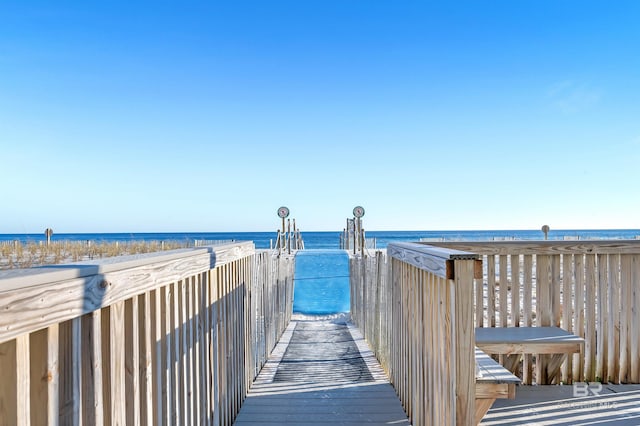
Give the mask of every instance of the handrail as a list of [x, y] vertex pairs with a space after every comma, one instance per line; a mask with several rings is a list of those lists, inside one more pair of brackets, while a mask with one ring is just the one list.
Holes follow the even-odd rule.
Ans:
[[[557, 383], [587, 382], [598, 381], [613, 383], [640, 383], [640, 339], [637, 332], [640, 308], [640, 240], [584, 240], [562, 241], [543, 241], [442, 242], [432, 243], [439, 247], [473, 251], [483, 256], [484, 278], [476, 280], [475, 289], [476, 298], [475, 321], [477, 327], [558, 326], [585, 339], [585, 351], [566, 358], [557, 376], [551, 378]], [[543, 356], [535, 358], [525, 354], [522, 371], [523, 382], [530, 385], [546, 368], [548, 360]]]
[[413, 243], [392, 243], [387, 246], [386, 266], [383, 252], [377, 251], [375, 257], [355, 256], [351, 258], [352, 318], [361, 330], [387, 372], [411, 420], [413, 425], [472, 425], [475, 420], [475, 349], [473, 319], [473, 283], [481, 268], [479, 256], [461, 251], [420, 245]]
[[525, 241], [511, 240], [509, 241], [499, 241], [477, 242], [473, 241], [457, 242], [433, 242], [423, 243], [443, 248], [451, 248], [466, 251], [470, 251], [482, 255], [499, 255], [518, 254], [522, 255], [535, 254], [546, 255], [567, 253], [568, 254], [640, 254], [640, 240], [567, 240]]
[[231, 424], [252, 381], [290, 320], [293, 288], [293, 256], [276, 256], [270, 251], [256, 251], [251, 241], [224, 245], [104, 259], [78, 263], [0, 272], [0, 418], [10, 424]]

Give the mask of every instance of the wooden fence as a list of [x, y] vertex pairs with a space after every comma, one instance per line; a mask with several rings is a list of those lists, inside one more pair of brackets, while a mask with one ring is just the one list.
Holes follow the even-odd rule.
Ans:
[[232, 423], [249, 386], [289, 321], [292, 308], [293, 283], [293, 258], [255, 251], [253, 243], [235, 243], [227, 245], [106, 259], [98, 261], [0, 272], [0, 425], [102, 425], [169, 425], [178, 424], [227, 425]]
[[474, 425], [475, 395], [475, 368], [473, 314], [473, 290], [474, 276], [480, 272], [479, 257], [455, 250], [434, 248], [408, 243], [392, 243], [387, 248], [389, 260], [385, 265], [383, 253], [377, 252], [375, 257], [353, 257], [350, 264], [351, 284], [352, 318], [364, 334], [389, 376], [413, 425]]
[[[477, 327], [559, 326], [585, 339], [585, 352], [568, 358], [555, 378], [556, 382], [570, 383], [574, 381], [598, 381], [614, 383], [640, 383], [640, 283], [640, 242], [635, 240], [582, 241], [549, 241], [527, 242], [522, 241], [434, 243], [438, 246], [470, 251], [484, 256], [484, 278], [476, 280], [475, 293], [475, 321]], [[530, 385], [534, 377], [533, 358], [525, 355], [523, 366], [523, 382]]]
[[[613, 383], [640, 383], [640, 255], [640, 241], [634, 240], [563, 241], [428, 242], [430, 245], [480, 254], [483, 260], [482, 278], [476, 278], [474, 288], [474, 322], [477, 327], [555, 326], [561, 327], [585, 339], [585, 352], [567, 358], [553, 382], [570, 383], [578, 381], [597, 381]], [[352, 293], [354, 319], [365, 328], [368, 341], [374, 344], [389, 345], [388, 337], [376, 330], [377, 325], [362, 306], [370, 306], [368, 298], [375, 297], [371, 291], [385, 291], [386, 279], [383, 253], [360, 260], [356, 271], [352, 266], [352, 274], [367, 274], [379, 290], [365, 288], [362, 294]], [[544, 367], [545, 358], [525, 354], [522, 365], [523, 384], [533, 384], [536, 370]], [[378, 355], [384, 359], [388, 350], [383, 350]], [[383, 305], [381, 316], [386, 312]]]

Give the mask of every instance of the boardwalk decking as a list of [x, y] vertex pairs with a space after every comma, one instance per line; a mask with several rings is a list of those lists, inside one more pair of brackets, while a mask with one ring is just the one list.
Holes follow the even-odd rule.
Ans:
[[235, 422], [239, 426], [279, 424], [277, 425], [410, 425], [407, 417], [395, 392], [377, 361], [357, 329], [344, 321], [316, 320], [293, 320], [290, 324], [269, 360], [254, 383]]
[[566, 385], [518, 386], [515, 399], [498, 399], [479, 425], [485, 426], [559, 426], [594, 425], [636, 426], [640, 424], [640, 385], [615, 385], [591, 383], [587, 389], [583, 383], [576, 397], [572, 385]]

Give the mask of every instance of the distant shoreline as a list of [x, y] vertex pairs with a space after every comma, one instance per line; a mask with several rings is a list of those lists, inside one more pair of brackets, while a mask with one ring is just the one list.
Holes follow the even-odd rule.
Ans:
[[[277, 236], [276, 230], [269, 232], [193, 232], [91, 233], [56, 233], [55, 228], [51, 241], [83, 241], [104, 242], [161, 241], [188, 244], [198, 240], [218, 240], [253, 241], [257, 249], [270, 248]], [[388, 243], [398, 241], [474, 241], [523, 240], [541, 240], [545, 237], [541, 230], [529, 230], [441, 231], [370, 231], [365, 229], [367, 239], [375, 239], [377, 248], [384, 248]], [[556, 230], [552, 228], [548, 235], [548, 240], [627, 239], [640, 239], [640, 229], [584, 229]], [[306, 231], [302, 228], [301, 232], [306, 249], [339, 249], [341, 231]], [[16, 240], [25, 243], [33, 242], [38, 243], [46, 241], [45, 232], [38, 234], [0, 234], [0, 245]]]

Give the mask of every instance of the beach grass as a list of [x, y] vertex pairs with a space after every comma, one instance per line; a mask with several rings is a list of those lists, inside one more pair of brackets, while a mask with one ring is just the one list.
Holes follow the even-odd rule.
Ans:
[[118, 256], [163, 251], [189, 247], [189, 241], [136, 241], [114, 242], [99, 242], [87, 240], [88, 241], [53, 241], [48, 244], [44, 242], [28, 242], [12, 241], [0, 245], [0, 270], [32, 267], [81, 261]]

